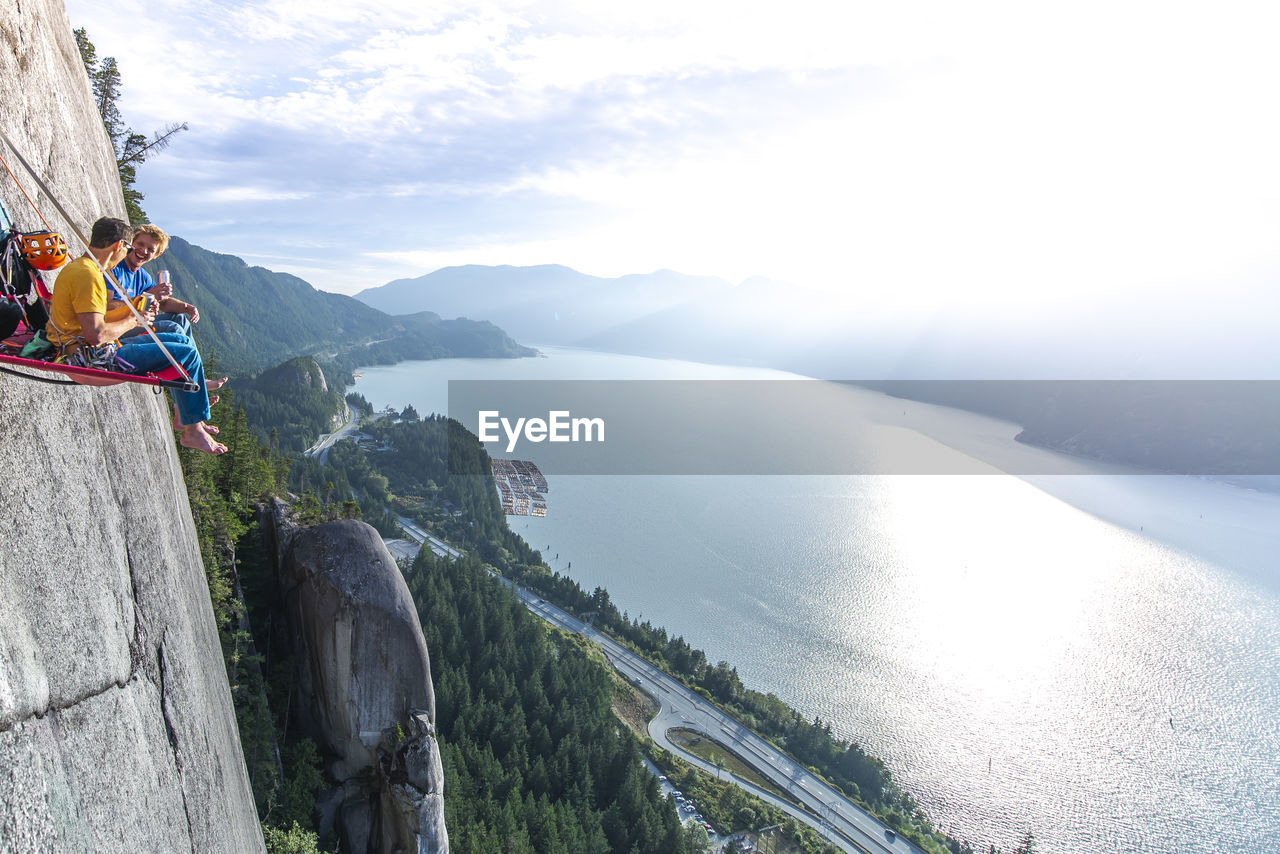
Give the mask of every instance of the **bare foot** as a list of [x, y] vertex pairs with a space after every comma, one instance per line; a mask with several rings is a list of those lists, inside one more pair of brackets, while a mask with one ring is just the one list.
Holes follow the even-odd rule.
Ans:
[[[182, 431], [185, 427], [181, 424], [176, 406], [173, 411], [172, 425], [174, 430]], [[205, 431], [211, 434], [217, 434], [220, 432], [218, 427], [211, 424], [205, 423], [204, 426]], [[209, 402], [211, 406], [219, 401], [219, 396], [211, 396]]]
[[195, 424], [183, 427], [179, 442], [183, 446], [215, 455], [225, 453], [227, 448], [212, 437], [206, 430], [202, 421]]
[[209, 399], [209, 405], [212, 406], [216, 404], [220, 401], [220, 395], [210, 395], [208, 399]]
[[219, 389], [228, 382], [228, 377], [225, 376], [215, 380], [205, 380], [206, 389], [210, 391]]

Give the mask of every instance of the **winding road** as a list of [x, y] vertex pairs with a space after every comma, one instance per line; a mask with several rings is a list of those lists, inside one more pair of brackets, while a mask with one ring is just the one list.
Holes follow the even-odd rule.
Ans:
[[[641, 657], [566, 612], [499, 576], [500, 580], [515, 590], [529, 611], [556, 626], [580, 634], [600, 645], [612, 665], [635, 685], [658, 700], [661, 709], [649, 724], [649, 734], [657, 744], [710, 774], [727, 777], [732, 782], [810, 826], [843, 851], [876, 854], [922, 854], [919, 848], [892, 833], [884, 824], [768, 742], [748, 730], [735, 719]], [[732, 750], [806, 809], [801, 809], [750, 782], [722, 770], [672, 744], [667, 737], [668, 729], [683, 728], [697, 731]]]
[[319, 456], [319, 461], [322, 465], [327, 463], [328, 449], [359, 427], [359, 416], [357, 412], [349, 408], [346, 422], [335, 432], [321, 435], [313, 446], [303, 452], [306, 457]]

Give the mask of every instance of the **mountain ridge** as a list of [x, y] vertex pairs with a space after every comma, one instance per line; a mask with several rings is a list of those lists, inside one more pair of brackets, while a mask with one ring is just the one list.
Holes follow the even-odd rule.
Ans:
[[[393, 317], [350, 296], [321, 291], [299, 277], [250, 264], [235, 255], [213, 252], [173, 235], [167, 253], [147, 267], [154, 277], [160, 269], [170, 269], [176, 296], [197, 305], [201, 319], [192, 330], [207, 359], [211, 357], [220, 371], [233, 374], [255, 373], [300, 355], [331, 354], [358, 347], [367, 347], [361, 354], [373, 363], [391, 360], [451, 356], [484, 356], [507, 357], [533, 355], [532, 349], [523, 347], [488, 320], [444, 319], [437, 312], [425, 311]], [[258, 306], [271, 306], [270, 311], [254, 311]]]
[[610, 278], [588, 275], [563, 264], [526, 266], [498, 265], [466, 265], [445, 267], [419, 277], [398, 279], [360, 292], [354, 297], [364, 304], [397, 316], [415, 310], [426, 308], [446, 316], [489, 319], [517, 339], [542, 343], [571, 343], [606, 330], [642, 314], [682, 303], [697, 295], [729, 294], [735, 286], [718, 277], [688, 275], [667, 269]]

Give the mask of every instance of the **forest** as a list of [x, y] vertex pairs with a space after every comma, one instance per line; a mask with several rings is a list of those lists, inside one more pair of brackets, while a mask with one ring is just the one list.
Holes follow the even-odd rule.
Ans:
[[[459, 852], [693, 852], [675, 813], [644, 766], [638, 742], [611, 713], [612, 682], [601, 657], [578, 638], [554, 632], [534, 618], [474, 559], [436, 562], [425, 550], [407, 575], [430, 649], [446, 778], [446, 812], [452, 850]], [[181, 458], [200, 541], [247, 765], [270, 852], [298, 854], [320, 851], [315, 812], [316, 797], [329, 786], [315, 743], [287, 730], [293, 661], [268, 658], [269, 628], [280, 607], [272, 563], [252, 516], [256, 499], [283, 492], [289, 462], [254, 437], [240, 408], [222, 421], [229, 452], [219, 457], [184, 451]], [[457, 422], [432, 419], [395, 426], [410, 456], [440, 454]], [[453, 485], [447, 492], [464, 501], [468, 487]], [[331, 514], [312, 512], [313, 522]], [[478, 454], [473, 464], [488, 465]]]
[[744, 687], [733, 665], [723, 661], [711, 665], [704, 652], [648, 622], [632, 619], [618, 609], [603, 587], [586, 592], [571, 578], [549, 571], [540, 554], [509, 529], [489, 477], [489, 459], [477, 439], [457, 422], [437, 415], [421, 420], [409, 409], [397, 418], [383, 418], [362, 428], [387, 448], [366, 453], [349, 440], [333, 447], [327, 467], [303, 460], [309, 483], [341, 496], [347, 488], [358, 494], [367, 519], [377, 525], [393, 508], [453, 543], [468, 549], [480, 562], [578, 616], [590, 615], [594, 624], [733, 713], [747, 725], [795, 756], [927, 851], [963, 854], [970, 846], [937, 831], [912, 797], [897, 786], [884, 764], [857, 744], [834, 737], [829, 722], [805, 718], [776, 696]]
[[480, 854], [498, 851], [537, 854], [554, 851], [679, 852], [689, 850], [677, 814], [644, 764], [638, 742], [611, 712], [612, 683], [600, 654], [580, 638], [550, 629], [535, 617], [472, 556], [450, 563], [422, 550], [407, 580], [418, 608], [430, 652], [446, 781], [446, 819], [453, 851]]

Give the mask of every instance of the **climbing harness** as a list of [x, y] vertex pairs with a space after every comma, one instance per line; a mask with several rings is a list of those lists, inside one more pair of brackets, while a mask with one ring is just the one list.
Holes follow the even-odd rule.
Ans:
[[[30, 330], [43, 329], [49, 320], [44, 301], [50, 296], [41, 276], [25, 259], [21, 244], [21, 234], [14, 229], [12, 219], [0, 200], [0, 212], [8, 224], [0, 235], [0, 295], [5, 298], [4, 304], [17, 310], [21, 319]], [[8, 337], [13, 329], [0, 330], [0, 338]]]

